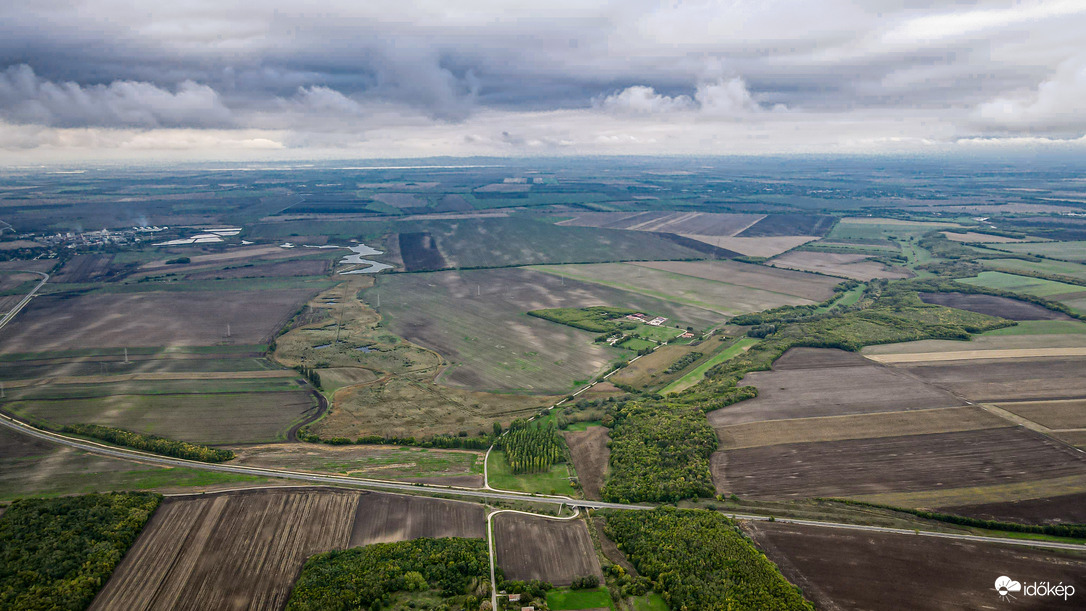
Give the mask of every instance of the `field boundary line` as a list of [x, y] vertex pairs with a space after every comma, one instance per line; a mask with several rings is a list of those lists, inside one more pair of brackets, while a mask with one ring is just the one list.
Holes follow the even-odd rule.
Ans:
[[1054, 358], [1063, 357], [1086, 356], [1086, 347], [1066, 347], [1064, 348], [1033, 348], [978, 350], [946, 352], [911, 353], [893, 354], [865, 354], [865, 358], [886, 364], [935, 362], [965, 360], [985, 360], [1025, 358]]

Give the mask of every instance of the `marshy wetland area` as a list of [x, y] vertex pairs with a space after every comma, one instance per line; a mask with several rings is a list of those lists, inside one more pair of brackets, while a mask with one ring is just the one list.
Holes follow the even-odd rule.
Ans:
[[[995, 605], [994, 578], [1086, 584], [1086, 325], [1085, 200], [1068, 198], [1066, 174], [989, 172], [985, 189], [969, 188], [929, 163], [876, 169], [863, 160], [800, 161], [766, 179], [766, 161], [658, 159], [634, 165], [594, 160], [504, 160], [491, 164], [266, 167], [250, 169], [103, 170], [88, 175], [5, 169], [0, 206], [0, 290], [0, 608], [31, 608], [30, 580], [51, 591], [43, 608], [144, 609], [497, 608], [648, 610], [885, 608], [975, 608]], [[51, 554], [74, 568], [30, 578], [3, 565], [41, 566]]]

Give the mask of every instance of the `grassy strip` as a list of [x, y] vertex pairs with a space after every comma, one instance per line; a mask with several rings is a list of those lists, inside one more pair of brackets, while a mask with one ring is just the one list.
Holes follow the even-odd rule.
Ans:
[[27, 499], [15, 501], [0, 518], [0, 609], [85, 609], [92, 601], [161, 501], [161, 495], [146, 493], [112, 493], [50, 499]]
[[1010, 522], [983, 519], [918, 509], [912, 509], [883, 504], [855, 500], [834, 498], [816, 498], [817, 501], [827, 501], [856, 506], [883, 509], [910, 514], [922, 518], [963, 526], [981, 528], [989, 530], [1022, 533], [1047, 535], [1057, 537], [1086, 538], [1086, 525], [1072, 524], [1048, 525], [1033, 525]]
[[608, 590], [604, 587], [594, 589], [580, 590], [555, 589], [547, 592], [546, 597], [547, 606], [552, 611], [577, 610], [603, 608], [614, 611], [615, 607]]
[[813, 610], [813, 606], [803, 598], [802, 593], [785, 579], [776, 566], [745, 537], [734, 522], [714, 511], [660, 508], [650, 511], [608, 511], [605, 532], [627, 556], [641, 575], [650, 578], [670, 608], [709, 611], [737, 609]]
[[748, 348], [758, 343], [758, 339], [748, 337], [740, 339], [723, 351], [712, 357], [682, 377], [676, 380], [659, 392], [663, 394], [680, 392], [695, 385], [702, 380], [710, 369], [740, 354]]
[[492, 451], [487, 465], [489, 485], [497, 489], [540, 494], [570, 494], [574, 490], [569, 479], [570, 473], [566, 464], [554, 464], [545, 472], [518, 474], [513, 473], [503, 451]]
[[116, 445], [176, 458], [212, 463], [221, 463], [232, 459], [236, 456], [233, 451], [213, 448], [197, 444], [169, 439], [154, 435], [142, 434], [118, 428], [92, 424], [76, 424], [62, 427], [58, 432], [92, 438]]

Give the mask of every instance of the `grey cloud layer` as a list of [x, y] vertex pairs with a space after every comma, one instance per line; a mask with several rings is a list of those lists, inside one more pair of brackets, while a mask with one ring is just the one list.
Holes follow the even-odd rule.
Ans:
[[[1086, 133], [1081, 101], [1086, 90], [1086, 4], [1079, 0], [945, 2], [798, 0], [655, 2], [645, 1], [517, 3], [489, 0], [394, 2], [224, 2], [182, 0], [163, 7], [108, 0], [8, 1], [0, 9], [0, 147], [24, 146], [38, 134], [48, 146], [63, 146], [56, 129], [263, 130], [267, 139], [289, 147], [352, 147], [371, 141], [396, 142], [398, 132], [408, 151], [429, 135], [447, 145], [440, 153], [473, 152], [483, 143], [494, 152], [536, 146], [596, 151], [649, 139], [683, 152], [738, 137], [735, 122], [741, 117], [751, 138], [802, 131], [808, 140], [781, 140], [781, 151], [846, 142], [946, 141], [1023, 136], [1076, 139]], [[852, 130], [835, 138], [814, 127], [796, 130], [803, 121], [839, 121]], [[916, 120], [901, 134], [882, 119], [904, 113]]]

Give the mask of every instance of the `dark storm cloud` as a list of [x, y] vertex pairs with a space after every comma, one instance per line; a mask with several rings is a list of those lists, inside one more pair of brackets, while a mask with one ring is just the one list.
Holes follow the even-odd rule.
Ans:
[[[188, 0], [162, 6], [107, 0], [12, 0], [0, 6], [0, 120], [12, 125], [125, 128], [226, 128], [294, 131], [288, 140], [310, 144], [333, 132], [352, 131], [351, 143], [402, 125], [404, 137], [418, 137], [427, 125], [435, 135], [461, 125], [451, 142], [573, 142], [593, 116], [618, 112], [632, 126], [661, 132], [683, 121], [730, 122], [743, 113], [756, 115], [759, 122], [831, 119], [869, 123], [873, 131], [897, 111], [918, 112], [917, 123], [940, 127], [918, 138], [1023, 134], [1073, 137], [1086, 131], [1086, 121], [1075, 100], [1081, 99], [1086, 7], [1075, 1], [974, 2], [826, 0], [814, 3], [797, 0], [652, 2], [643, 0], [586, 3], [560, 0], [543, 5], [477, 0], [458, 2], [223, 2]], [[553, 132], [509, 140], [501, 131], [479, 134], [494, 113], [550, 126]], [[618, 142], [636, 136], [606, 133], [580, 135], [583, 142]], [[898, 137], [872, 131], [873, 140]], [[683, 138], [680, 129], [665, 139]], [[849, 136], [863, 140], [863, 129]]]

